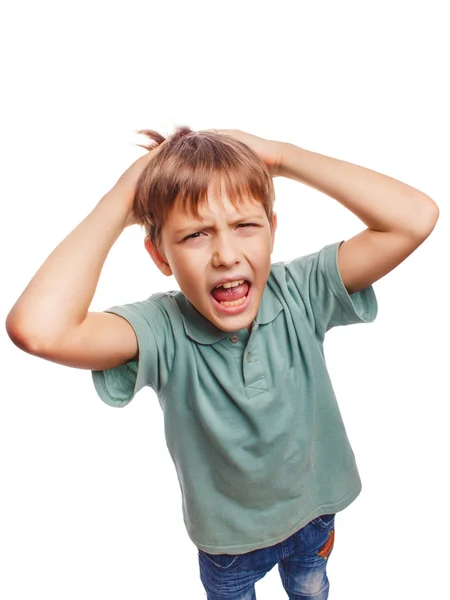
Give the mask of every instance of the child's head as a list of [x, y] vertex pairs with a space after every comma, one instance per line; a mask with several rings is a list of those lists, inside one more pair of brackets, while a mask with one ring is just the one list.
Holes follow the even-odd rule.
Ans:
[[[255, 318], [269, 273], [276, 226], [276, 215], [273, 211], [275, 196], [272, 178], [263, 161], [246, 145], [232, 137], [208, 131], [194, 132], [187, 127], [180, 127], [166, 141], [159, 133], [149, 130], [141, 131], [158, 145], [165, 142], [143, 172], [138, 183], [133, 211], [146, 230], [145, 246], [158, 268], [166, 275], [174, 275], [181, 290], [198, 311], [219, 328], [228, 331], [249, 327]], [[216, 300], [211, 292], [221, 279], [245, 280], [237, 291], [247, 293], [242, 306], [226, 307]], [[213, 292], [217, 299], [224, 301], [227, 291], [222, 288], [222, 294]], [[154, 149], [155, 144], [143, 147], [149, 150]], [[235, 301], [233, 295], [227, 300]]]

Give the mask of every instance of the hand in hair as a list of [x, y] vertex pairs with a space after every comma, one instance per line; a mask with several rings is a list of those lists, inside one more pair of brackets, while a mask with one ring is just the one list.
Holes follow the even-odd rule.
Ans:
[[267, 167], [272, 177], [278, 176], [282, 157], [282, 144], [279, 142], [262, 138], [239, 130], [220, 130], [213, 129], [204, 131], [232, 137], [242, 142], [251, 148], [263, 161]]
[[133, 204], [136, 192], [138, 180], [141, 174], [154, 157], [160, 150], [164, 143], [162, 143], [138, 159], [122, 174], [113, 187], [110, 192], [110, 194], [114, 194], [117, 192], [129, 208], [129, 217], [126, 225], [140, 224], [140, 221], [135, 217], [133, 209]]

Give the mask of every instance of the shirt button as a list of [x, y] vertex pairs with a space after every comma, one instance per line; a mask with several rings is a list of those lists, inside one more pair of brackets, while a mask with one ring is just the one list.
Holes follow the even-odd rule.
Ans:
[[247, 362], [251, 362], [251, 355], [249, 351], [247, 354]]
[[235, 343], [239, 341], [239, 336], [235, 335], [232, 335], [230, 338], [231, 342]]

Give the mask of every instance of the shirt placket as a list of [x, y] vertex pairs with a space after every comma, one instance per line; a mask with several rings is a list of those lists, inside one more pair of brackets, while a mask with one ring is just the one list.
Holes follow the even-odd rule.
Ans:
[[250, 335], [247, 330], [242, 330], [229, 336], [230, 348], [234, 355], [238, 358], [241, 365], [242, 375], [247, 396], [251, 397], [260, 393], [268, 390], [267, 384], [261, 364], [258, 348], [256, 341], [257, 329], [258, 325], [254, 325]]

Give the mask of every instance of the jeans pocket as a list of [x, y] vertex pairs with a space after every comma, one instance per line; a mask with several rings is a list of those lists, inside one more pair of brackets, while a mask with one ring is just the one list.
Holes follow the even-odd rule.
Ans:
[[208, 553], [198, 548], [200, 559], [202, 557], [220, 569], [225, 570], [233, 568], [237, 566], [243, 559], [243, 555], [218, 554], [216, 555]]
[[327, 530], [332, 528], [334, 524], [335, 516], [335, 514], [324, 514], [326, 515], [321, 515], [312, 520], [311, 523], [312, 524], [316, 527], [322, 530]]

